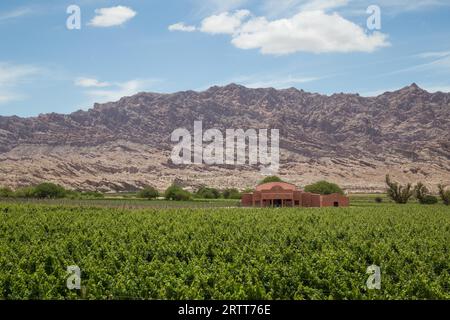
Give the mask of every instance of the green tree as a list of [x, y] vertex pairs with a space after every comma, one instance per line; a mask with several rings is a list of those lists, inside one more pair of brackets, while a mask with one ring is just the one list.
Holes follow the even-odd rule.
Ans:
[[164, 195], [166, 200], [184, 201], [188, 201], [192, 199], [192, 197], [191, 193], [181, 188], [180, 186], [174, 184], [171, 186], [166, 190]]
[[238, 189], [233, 188], [229, 188], [231, 189], [226, 189], [223, 191], [223, 195], [224, 199], [239, 199], [241, 198], [241, 194]]
[[444, 204], [448, 206], [449, 204], [450, 206], [450, 190], [445, 190], [445, 185], [444, 187], [441, 183], [438, 187], [439, 189], [439, 194]]
[[205, 187], [201, 187], [195, 194], [197, 198], [206, 199], [216, 199], [220, 198], [220, 193], [217, 189], [213, 188]]
[[320, 181], [313, 184], [309, 185], [304, 188], [304, 191], [307, 192], [325, 195], [328, 195], [337, 193], [343, 195], [344, 191], [336, 184], [325, 181]]
[[45, 198], [64, 198], [66, 194], [66, 190], [61, 186], [51, 183], [42, 183], [34, 187], [34, 191], [33, 193], [34, 197], [42, 199]]
[[390, 198], [395, 202], [399, 204], [406, 204], [413, 195], [413, 191], [412, 186], [409, 182], [407, 185], [403, 186], [396, 182], [391, 181], [390, 176], [386, 174], [387, 194], [389, 198]]
[[137, 195], [138, 198], [147, 199], [151, 200], [156, 198], [159, 197], [159, 193], [158, 190], [153, 187], [149, 186], [146, 187], [140, 191], [139, 192]]
[[260, 181], [259, 185], [272, 182], [283, 182], [283, 181], [280, 177], [276, 176], [269, 176]]
[[432, 195], [425, 195], [420, 203], [424, 205], [430, 205], [437, 204], [439, 200], [438, 199], [438, 198]]

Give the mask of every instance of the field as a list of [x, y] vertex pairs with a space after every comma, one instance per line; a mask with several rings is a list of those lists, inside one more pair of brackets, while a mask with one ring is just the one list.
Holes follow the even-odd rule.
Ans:
[[[417, 204], [395, 205], [390, 203], [376, 204], [369, 199], [362, 197], [354, 199], [352, 208], [304, 209], [249, 209], [208, 207], [174, 208], [143, 208], [125, 205], [121, 207], [102, 206], [94, 202], [92, 206], [57, 202], [31, 203], [0, 202], [0, 299], [450, 299], [450, 208], [441, 205], [423, 206]], [[67, 266], [78, 265], [81, 270], [81, 290], [69, 290], [66, 286]], [[367, 268], [374, 264], [381, 267], [381, 290], [367, 290]]]

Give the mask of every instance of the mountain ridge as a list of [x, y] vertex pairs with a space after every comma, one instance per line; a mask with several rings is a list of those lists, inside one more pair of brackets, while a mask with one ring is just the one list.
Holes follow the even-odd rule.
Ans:
[[[225, 86], [215, 86], [203, 91], [184, 91], [168, 94], [142, 92], [115, 102], [96, 104], [90, 110], [81, 110], [68, 114], [50, 113], [28, 118], [0, 116], [0, 184], [15, 187], [44, 180], [54, 181], [69, 187], [116, 191], [139, 188], [149, 183], [164, 189], [175, 178], [192, 187], [205, 184], [245, 188], [259, 180], [258, 170], [249, 166], [237, 168], [224, 167], [192, 166], [185, 168], [176, 168], [168, 161], [171, 148], [170, 135], [175, 128], [186, 128], [192, 132], [194, 121], [202, 119], [204, 128], [233, 129], [280, 129], [281, 175], [300, 185], [310, 182], [316, 177], [333, 180], [354, 191], [366, 188], [376, 191], [383, 188], [382, 178], [390, 171], [401, 180], [423, 180], [435, 184], [439, 182], [450, 183], [450, 93], [429, 93], [414, 83], [399, 90], [365, 98], [357, 94], [336, 93], [328, 96], [292, 88], [279, 90], [272, 88], [253, 89], [232, 83]], [[123, 162], [133, 162], [132, 156], [142, 161], [129, 167]], [[214, 179], [216, 174], [228, 176], [233, 171], [237, 176]], [[363, 182], [370, 177], [374, 184], [366, 187]], [[55, 159], [56, 169], [52, 166], [51, 159]]]

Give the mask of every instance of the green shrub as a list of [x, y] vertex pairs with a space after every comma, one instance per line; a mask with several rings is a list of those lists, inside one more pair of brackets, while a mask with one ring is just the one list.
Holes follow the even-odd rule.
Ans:
[[442, 185], [440, 185], [438, 186], [439, 190], [439, 194], [444, 204], [448, 206], [449, 204], [450, 206], [450, 190], [445, 190], [445, 187]]
[[79, 200], [83, 199], [82, 192], [71, 190], [66, 190], [65, 198], [73, 200]]
[[149, 186], [141, 190], [137, 195], [138, 198], [147, 199], [151, 200], [156, 198], [159, 197], [159, 193], [158, 190], [153, 187]]
[[4, 188], [0, 188], [0, 198], [10, 198], [14, 196], [14, 193], [10, 188], [6, 187]]
[[30, 187], [23, 187], [16, 190], [14, 194], [14, 197], [19, 198], [34, 198], [35, 196], [35, 189], [36, 188], [28, 186]]
[[34, 191], [33, 193], [34, 197], [41, 199], [48, 198], [56, 199], [57, 198], [64, 198], [67, 192], [63, 187], [52, 183], [42, 183], [34, 187]]
[[277, 176], [269, 176], [265, 178], [261, 181], [260, 181], [259, 185], [272, 182], [283, 182], [283, 180]]
[[413, 195], [413, 192], [411, 184], [408, 184], [404, 186], [400, 185], [396, 182], [392, 182], [389, 175], [387, 175], [386, 178], [386, 182], [388, 189], [387, 188], [387, 193], [388, 197], [392, 199], [394, 201], [399, 204], [406, 204]]
[[223, 195], [224, 199], [241, 199], [241, 194], [238, 189], [232, 188], [230, 189], [226, 189], [223, 191]]
[[217, 189], [213, 188], [205, 187], [201, 187], [195, 194], [195, 195], [197, 198], [206, 199], [216, 199], [220, 198], [220, 193]]
[[319, 181], [319, 182], [309, 185], [304, 188], [304, 191], [307, 192], [325, 195], [333, 194], [337, 193], [343, 195], [344, 193], [342, 189], [336, 184], [325, 181]]
[[191, 193], [187, 191], [182, 189], [181, 187], [176, 185], [171, 185], [165, 192], [164, 196], [166, 200], [184, 201], [188, 201], [192, 199], [192, 197]]
[[426, 205], [430, 205], [439, 203], [438, 202], [438, 198], [432, 195], [427, 195], [425, 196], [424, 196], [420, 203]]

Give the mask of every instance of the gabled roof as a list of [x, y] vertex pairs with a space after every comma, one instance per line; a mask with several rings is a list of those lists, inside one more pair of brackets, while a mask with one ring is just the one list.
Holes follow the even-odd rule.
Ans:
[[296, 191], [299, 189], [294, 185], [289, 183], [281, 182], [271, 182], [269, 183], [262, 184], [258, 186], [257, 186], [255, 190], [258, 191], [267, 191], [277, 187], [285, 190], [292, 191]]

